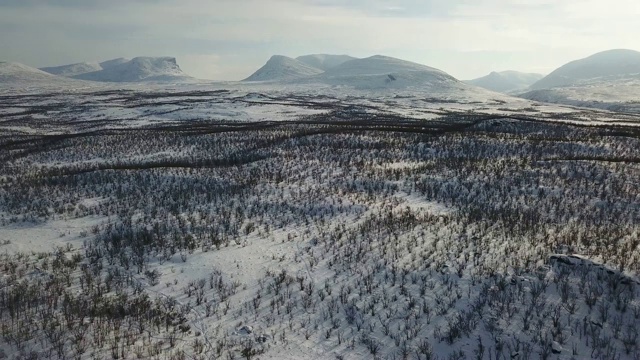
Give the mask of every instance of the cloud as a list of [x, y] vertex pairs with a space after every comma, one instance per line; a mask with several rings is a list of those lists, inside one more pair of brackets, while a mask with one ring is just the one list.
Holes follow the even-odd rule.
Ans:
[[0, 0], [0, 46], [6, 59], [38, 66], [121, 57], [168, 55], [177, 57], [184, 70], [200, 77], [223, 79], [238, 79], [249, 75], [274, 53], [295, 56], [307, 53], [347, 53], [356, 56], [366, 56], [381, 53], [423, 63], [440, 68], [462, 78], [479, 76], [486, 72], [508, 68], [530, 71], [544, 69], [548, 71], [568, 61], [602, 50], [635, 46], [640, 10], [635, 0], [611, 0], [605, 3], [598, 0], [419, 0], [306, 0], [145, 0], [141, 1], [55, 0]]

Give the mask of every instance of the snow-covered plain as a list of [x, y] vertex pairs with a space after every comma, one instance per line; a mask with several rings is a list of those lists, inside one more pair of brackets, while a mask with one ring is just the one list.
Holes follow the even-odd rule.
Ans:
[[0, 319], [0, 353], [9, 357], [92, 358], [430, 359], [639, 358], [640, 295], [638, 291], [640, 212], [638, 205], [640, 116], [529, 101], [466, 86], [364, 90], [360, 87], [330, 84], [218, 83], [75, 88], [55, 92], [0, 90]]

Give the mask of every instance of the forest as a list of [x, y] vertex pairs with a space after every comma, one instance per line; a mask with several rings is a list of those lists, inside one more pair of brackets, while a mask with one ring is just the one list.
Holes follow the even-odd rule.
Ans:
[[[4, 115], [0, 129], [0, 232], [18, 228], [28, 238], [30, 229], [55, 222], [81, 224], [76, 234], [62, 232], [49, 251], [5, 251], [16, 239], [0, 241], [0, 359], [223, 359], [292, 358], [311, 353], [326, 359], [640, 359], [640, 235], [640, 126], [633, 120], [593, 124], [569, 115], [513, 111], [509, 114], [469, 111], [439, 110], [432, 121], [372, 110], [371, 102], [343, 104], [325, 99], [315, 102], [296, 96], [264, 100], [323, 110], [280, 120], [235, 121], [203, 116], [187, 120], [136, 122], [134, 126], [108, 116], [87, 120], [80, 109], [63, 102]], [[212, 99], [116, 92], [126, 104], [162, 99], [188, 107]], [[25, 99], [4, 99], [15, 108]], [[32, 131], [15, 130], [16, 123]]]

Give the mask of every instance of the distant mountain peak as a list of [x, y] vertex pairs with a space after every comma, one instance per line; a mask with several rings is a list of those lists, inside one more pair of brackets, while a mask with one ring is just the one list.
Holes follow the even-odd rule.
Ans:
[[555, 70], [547, 76], [531, 86], [532, 90], [544, 89], [576, 85], [582, 82], [600, 78], [604, 80], [608, 78], [636, 74], [640, 73], [640, 52], [626, 49], [614, 49], [597, 53], [582, 59], [572, 61], [562, 66]]
[[39, 82], [55, 80], [56, 76], [38, 69], [20, 63], [10, 62], [0, 62], [0, 84], [10, 84], [39, 83]]
[[101, 63], [102, 69], [92, 72], [81, 74], [73, 77], [80, 79], [93, 81], [110, 82], [122, 82], [157, 81], [161, 82], [172, 81], [182, 81], [191, 78], [183, 72], [177, 63], [176, 58], [172, 57], [148, 57], [142, 56], [127, 60], [122, 58], [111, 60]]
[[43, 71], [55, 75], [76, 79], [103, 82], [126, 82], [153, 81], [157, 82], [178, 81], [184, 81], [191, 78], [182, 71], [178, 65], [175, 57], [150, 57], [142, 56], [131, 59], [121, 58], [104, 61], [99, 63], [91, 62], [78, 63], [53, 67], [48, 67], [42, 68]]
[[403, 72], [422, 72], [443, 75], [455, 80], [456, 79], [440, 70], [424, 65], [404, 60], [382, 55], [374, 55], [366, 58], [350, 60], [332, 69], [328, 70], [325, 74], [327, 76], [342, 76], [365, 75], [384, 75]]
[[460, 87], [460, 82], [450, 75], [440, 70], [428, 66], [383, 55], [375, 55], [365, 58], [357, 58], [346, 55], [313, 54], [301, 56], [295, 59], [280, 55], [272, 56], [266, 64], [244, 81], [266, 81], [292, 83], [315, 83], [336, 86], [347, 86], [360, 89], [386, 89], [393, 88], [398, 89], [410, 87], [437, 88], [443, 89], [447, 88]]
[[41, 70], [54, 75], [58, 75], [62, 76], [71, 77], [86, 73], [102, 70], [102, 68], [100, 64], [92, 62], [81, 62], [83, 63], [78, 63], [66, 65], [51, 67], [44, 67], [39, 70]]
[[308, 65], [296, 59], [280, 55], [274, 55], [268, 60], [266, 64], [243, 81], [262, 81], [285, 80], [299, 78], [316, 75], [322, 73], [322, 70]]
[[516, 71], [509, 70], [500, 72], [494, 71], [483, 77], [471, 80], [465, 81], [468, 84], [484, 88], [492, 91], [506, 93], [512, 93], [524, 90], [537, 81], [543, 78], [544, 76], [540, 74], [518, 72]]

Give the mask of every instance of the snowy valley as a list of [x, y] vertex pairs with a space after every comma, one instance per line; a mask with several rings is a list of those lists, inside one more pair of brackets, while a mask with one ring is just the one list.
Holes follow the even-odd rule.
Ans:
[[0, 358], [35, 359], [619, 359], [640, 359], [640, 153], [640, 113], [581, 107], [586, 103], [551, 104], [554, 96], [526, 99], [475, 87], [435, 68], [384, 56], [359, 59], [347, 56], [312, 55], [295, 58], [276, 56], [243, 82], [197, 81], [182, 72], [174, 58], [137, 58], [37, 69], [17, 64], [0, 64]]

